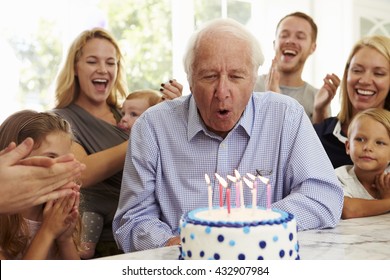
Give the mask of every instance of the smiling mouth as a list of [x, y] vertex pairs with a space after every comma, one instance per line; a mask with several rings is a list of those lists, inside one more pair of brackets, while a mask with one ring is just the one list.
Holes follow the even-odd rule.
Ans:
[[367, 96], [371, 96], [375, 95], [375, 91], [365, 90], [357, 89], [356, 92], [358, 95]]
[[97, 89], [100, 90], [104, 90], [106, 89], [108, 84], [108, 80], [104, 79], [94, 79], [96, 80], [92, 80], [92, 82]]
[[282, 51], [282, 53], [284, 56], [295, 57], [297, 55], [297, 51], [291, 50], [286, 50]]

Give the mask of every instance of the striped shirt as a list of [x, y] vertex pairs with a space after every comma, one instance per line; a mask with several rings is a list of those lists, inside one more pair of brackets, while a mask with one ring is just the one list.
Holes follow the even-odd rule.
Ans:
[[[113, 224], [114, 236], [119, 247], [126, 252], [162, 247], [171, 238], [178, 235], [179, 220], [184, 212], [200, 207], [208, 207], [208, 192], [204, 177], [207, 173], [212, 180], [213, 192], [213, 206], [219, 205], [218, 182], [215, 178], [214, 172], [225, 178], [228, 174], [233, 175], [236, 168], [242, 176], [248, 172], [256, 175], [256, 169], [266, 171], [270, 180], [272, 191], [271, 199], [273, 207], [295, 214], [299, 230], [327, 228], [336, 226], [340, 218], [343, 201], [343, 192], [330, 162], [302, 106], [292, 98], [272, 93], [254, 93], [249, 101], [241, 118], [225, 139], [207, 130], [198, 112], [194, 99], [191, 95], [164, 102], [149, 109], [137, 120], [132, 129], [125, 163], [119, 204]], [[259, 181], [257, 191], [257, 205], [266, 206], [266, 186]], [[251, 204], [251, 193], [249, 188], [244, 185], [244, 196], [245, 204]], [[234, 202], [235, 188], [231, 188], [231, 194]]]

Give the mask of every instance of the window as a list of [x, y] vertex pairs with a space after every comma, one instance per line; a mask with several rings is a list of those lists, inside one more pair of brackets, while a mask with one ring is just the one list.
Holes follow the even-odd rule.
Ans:
[[[17, 110], [27, 108], [40, 111], [52, 108], [54, 103], [54, 82], [56, 74], [69, 45], [82, 30], [98, 26], [106, 28], [111, 31], [118, 40], [124, 54], [125, 58], [129, 89], [150, 88], [159, 89], [159, 84], [175, 76], [185, 85], [185, 77], [182, 68], [182, 55], [185, 45], [185, 41], [181, 35], [185, 33], [187, 37], [197, 25], [216, 17], [232, 17], [245, 24], [250, 20], [251, 12], [251, 1], [215, 0], [186, 1], [166, 0], [91, 0], [87, 1], [69, 0], [56, 1], [46, 0], [15, 0], [8, 3], [6, 8], [1, 10], [0, 25], [1, 50], [2, 61], [6, 61], [7, 68], [2, 69], [1, 75], [5, 82], [4, 104], [0, 114], [0, 122], [6, 117]], [[175, 5], [184, 5], [184, 10], [189, 10], [191, 17], [183, 18], [176, 13], [176, 19], [171, 19]], [[180, 37], [173, 46], [173, 31]], [[177, 26], [171, 23], [176, 20], [180, 20]], [[183, 20], [190, 24], [182, 24]], [[176, 53], [172, 51], [178, 49]]]
[[15, 0], [8, 3], [5, 9], [0, 10], [0, 33], [1, 61], [6, 62], [6, 67], [2, 67], [1, 76], [3, 86], [2, 107], [0, 111], [0, 123], [9, 115], [18, 110], [27, 108], [40, 111], [52, 108], [54, 103], [54, 82], [56, 74], [71, 42], [81, 31], [97, 26], [104, 27], [111, 31], [118, 40], [124, 54], [128, 80], [129, 90], [133, 90], [141, 88], [153, 88], [158, 89], [161, 82], [172, 77], [171, 0], [95, 0], [89, 1], [67, 0], [56, 1], [46, 0]]
[[[277, 22], [283, 15], [299, 10], [314, 16], [320, 31], [318, 46], [316, 51], [306, 63], [303, 74], [303, 78], [317, 87], [322, 87], [322, 78], [328, 73], [342, 74], [343, 61], [355, 40], [366, 34], [390, 34], [390, 23], [388, 15], [390, 11], [389, 0], [367, 0], [315, 2], [311, 0], [278, 0], [271, 2], [267, 0], [87, 0], [83, 1], [75, 0], [13, 0], [3, 4], [0, 13], [0, 58], [3, 63], [0, 72], [3, 89], [1, 93], [0, 124], [6, 116], [20, 109], [46, 110], [52, 108], [54, 103], [53, 83], [58, 69], [69, 44], [82, 30], [96, 26], [104, 27], [111, 31], [118, 40], [125, 57], [129, 90], [144, 88], [159, 89], [159, 85], [171, 78], [175, 78], [185, 86], [184, 95], [189, 92], [182, 64], [182, 59], [188, 38], [194, 29], [208, 20], [219, 17], [228, 17], [233, 18], [246, 25], [260, 41], [265, 55], [265, 63], [260, 72], [267, 72], [274, 53], [272, 43]], [[336, 96], [332, 104], [332, 112], [338, 112], [338, 100]], [[328, 14], [333, 15], [330, 23]]]

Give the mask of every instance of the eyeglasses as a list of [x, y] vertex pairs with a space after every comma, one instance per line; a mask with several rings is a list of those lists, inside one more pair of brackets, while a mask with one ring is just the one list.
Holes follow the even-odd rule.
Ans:
[[256, 173], [260, 176], [264, 176], [263, 177], [272, 175], [272, 170], [268, 170], [256, 169]]

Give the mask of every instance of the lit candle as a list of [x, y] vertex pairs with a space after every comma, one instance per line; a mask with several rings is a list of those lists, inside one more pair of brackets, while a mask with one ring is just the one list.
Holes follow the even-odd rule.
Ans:
[[227, 183], [219, 174], [215, 173], [215, 175], [217, 178], [219, 182], [219, 200], [220, 208], [223, 208], [223, 187], [227, 188]]
[[268, 182], [267, 187], [267, 210], [270, 210], [271, 206], [271, 186]]
[[239, 205], [239, 185], [237, 181], [237, 178], [233, 176], [229, 175], [227, 175], [227, 178], [235, 185], [236, 201], [235, 199], [236, 208], [237, 208], [241, 207]]
[[255, 184], [250, 180], [244, 177], [243, 179], [244, 181], [251, 190], [252, 196], [252, 208], [256, 208], [256, 190], [255, 190], [253, 185]]
[[231, 210], [230, 195], [230, 188], [228, 187], [226, 191], [227, 207], [228, 213], [229, 215]]
[[252, 180], [250, 181], [253, 181], [254, 182], [256, 178], [256, 176], [250, 173], [245, 174]]
[[257, 203], [257, 183], [256, 178], [257, 180], [256, 176], [250, 173], [247, 173], [247, 175], [252, 181], [253, 185], [252, 185], [253, 187], [251, 191], [252, 193], [252, 207], [255, 208]]
[[210, 179], [208, 175], [206, 174], [205, 173], [205, 178], [208, 188], [208, 204], [209, 210], [212, 210], [212, 189]]
[[239, 192], [240, 206], [241, 208], [245, 208], [244, 198], [243, 191], [243, 185], [241, 176], [239, 172], [237, 171], [239, 170], [234, 170], [235, 175], [237, 179], [237, 181], [239, 185]]
[[223, 208], [223, 188], [221, 182], [219, 185], [219, 204], [220, 208]]
[[241, 183], [237, 182], [235, 184], [235, 190], [236, 196], [235, 200], [236, 208], [240, 208], [240, 184]]

